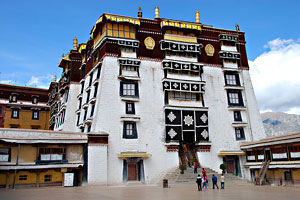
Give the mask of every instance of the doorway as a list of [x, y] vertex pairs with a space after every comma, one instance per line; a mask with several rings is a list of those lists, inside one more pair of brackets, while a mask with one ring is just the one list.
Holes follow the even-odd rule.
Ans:
[[137, 172], [138, 168], [137, 166], [137, 162], [128, 162], [127, 168], [128, 170], [128, 181], [137, 181]]
[[285, 183], [288, 184], [292, 184], [292, 175], [291, 171], [284, 171], [284, 175]]

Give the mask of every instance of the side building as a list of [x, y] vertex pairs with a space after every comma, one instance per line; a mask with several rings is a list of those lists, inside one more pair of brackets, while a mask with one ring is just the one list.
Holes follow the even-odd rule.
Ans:
[[270, 184], [281, 185], [296, 184], [300, 184], [300, 133], [291, 134], [282, 136], [272, 137], [253, 142], [246, 142], [241, 144], [241, 148], [246, 154], [246, 162], [244, 165], [246, 171], [245, 175], [249, 181], [256, 182], [256, 184]]
[[88, 141], [86, 134], [83, 134], [71, 132], [60, 132], [40, 130], [12, 129], [0, 128], [0, 187], [4, 188], [21, 187], [32, 187], [57, 186], [74, 186], [81, 185], [86, 179], [86, 172], [84, 163], [87, 158], [84, 152], [85, 147]]
[[47, 104], [48, 98], [48, 90], [46, 89], [30, 87], [14, 85], [4, 84], [0, 84], [0, 127], [9, 128], [35, 129], [41, 129], [45, 130], [49, 129], [50, 112], [50, 108]]
[[[88, 163], [88, 182], [95, 184], [122, 184], [131, 181], [139, 181], [143, 183], [152, 183], [158, 181], [163, 174], [178, 167], [182, 164], [189, 165], [191, 161], [196, 159], [200, 165], [220, 172], [219, 166], [223, 163], [228, 164], [227, 172], [240, 176], [245, 176], [244, 164], [246, 154], [240, 150], [240, 143], [246, 141], [255, 141], [265, 137], [249, 73], [249, 69], [245, 46], [245, 33], [239, 30], [238, 26], [233, 30], [225, 30], [200, 23], [199, 12], [196, 12], [196, 22], [190, 22], [160, 18], [158, 8], [155, 8], [155, 19], [143, 19], [141, 10], [137, 18], [110, 14], [102, 14], [90, 32], [91, 36], [87, 42], [78, 46], [78, 51], [81, 55], [82, 61], [80, 68], [80, 88], [77, 94], [77, 105], [70, 105], [65, 109], [75, 110], [72, 115], [76, 114], [76, 120], [65, 120], [63, 130], [74, 125], [75, 131], [86, 133], [90, 135], [99, 134], [108, 135], [109, 146], [98, 146], [88, 147], [88, 156], [93, 159], [93, 164]], [[101, 165], [102, 172], [98, 171]]]

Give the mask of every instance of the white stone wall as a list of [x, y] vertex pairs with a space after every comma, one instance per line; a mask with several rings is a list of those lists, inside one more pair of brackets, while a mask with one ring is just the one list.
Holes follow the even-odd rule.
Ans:
[[140, 120], [136, 122], [138, 135], [138, 139], [123, 139], [123, 123], [120, 116], [125, 114], [125, 103], [120, 96], [120, 80], [118, 79], [119, 71], [119, 66], [117, 58], [111, 57], [105, 57], [103, 61], [98, 94], [95, 113], [92, 126], [92, 132], [105, 132], [109, 134], [108, 151], [108, 184], [123, 184], [123, 161], [117, 157], [122, 152], [130, 151], [147, 152], [153, 156], [144, 160], [144, 170], [146, 183], [152, 183], [157, 181], [166, 172], [173, 168], [178, 166], [178, 154], [166, 152], [166, 148], [164, 145], [164, 96], [161, 84], [163, 73], [162, 67], [160, 62], [155, 62], [142, 60], [139, 70], [141, 81], [138, 82], [139, 88], [139, 99], [135, 103], [135, 109], [136, 115], [140, 116]]
[[88, 145], [88, 185], [107, 185], [107, 174], [108, 170], [107, 161], [107, 147], [106, 145], [100, 146], [94, 146]]
[[245, 104], [247, 108], [248, 114], [249, 112], [249, 122], [251, 126], [251, 129], [253, 141], [256, 141], [261, 139], [266, 138], [266, 136], [259, 110], [256, 98], [251, 80], [249, 71], [247, 70], [242, 70], [242, 73], [240, 73], [240, 76], [243, 77], [245, 90], [245, 94], [244, 99], [246, 100]]
[[69, 91], [68, 100], [66, 104], [66, 109], [65, 118], [63, 126], [63, 130], [68, 131], [76, 131], [76, 122], [77, 118], [75, 112], [77, 108], [77, 95], [79, 94], [80, 84], [78, 83], [71, 83], [69, 87]]
[[[234, 121], [233, 114], [233, 110], [229, 109], [228, 106], [227, 92], [223, 85], [225, 85], [224, 74], [221, 68], [204, 66], [204, 71], [203, 78], [206, 82], [204, 98], [205, 106], [208, 107], [209, 122], [209, 136], [212, 143], [210, 152], [198, 152], [199, 160], [202, 166], [208, 167], [220, 172], [219, 165], [223, 162], [223, 158], [218, 156], [219, 151], [240, 151], [240, 142], [248, 141], [257, 140], [265, 137], [265, 135], [259, 113], [254, 93], [249, 74], [249, 71], [243, 69], [240, 75], [241, 84], [245, 87], [242, 91], [243, 101], [246, 109], [241, 111], [243, 122], [247, 123], [244, 128], [245, 136], [245, 140], [239, 141], [236, 140], [235, 131], [232, 125]], [[243, 165], [241, 165], [242, 170], [243, 172]]]

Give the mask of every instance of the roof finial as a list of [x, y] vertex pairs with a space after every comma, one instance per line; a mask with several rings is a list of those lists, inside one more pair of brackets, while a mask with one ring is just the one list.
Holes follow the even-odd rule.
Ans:
[[196, 11], [196, 23], [200, 23], [200, 15], [199, 11]]
[[155, 7], [155, 19], [159, 19], [159, 7]]
[[54, 81], [55, 83], [57, 78], [55, 74], [54, 76]]
[[77, 50], [77, 47], [78, 41], [76, 37], [74, 37], [73, 42], [73, 50]]
[[239, 25], [237, 24], [234, 26], [236, 27], [236, 31], [240, 31]]
[[138, 17], [141, 18], [142, 18], [142, 10], [141, 6], [139, 6], [138, 13]]

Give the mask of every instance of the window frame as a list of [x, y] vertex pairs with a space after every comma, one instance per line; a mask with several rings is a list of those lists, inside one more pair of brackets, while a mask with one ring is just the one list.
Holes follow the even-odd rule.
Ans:
[[[9, 103], [17, 103], [18, 99], [18, 95], [16, 94], [11, 94], [9, 98]], [[14, 100], [14, 98], [15, 98], [15, 99]]]
[[[136, 122], [128, 121], [124, 121], [123, 126], [123, 139], [138, 139], [138, 135], [136, 126]], [[128, 130], [132, 130], [132, 134], [129, 135], [128, 133], [127, 135], [128, 131]], [[132, 127], [132, 129], [127, 129], [130, 128], [130, 124]]]
[[0, 163], [3, 162], [11, 162], [11, 148], [7, 148], [1, 147], [0, 150], [0, 155], [5, 155], [9, 158], [7, 160], [3, 160], [2, 162], [0, 159]]
[[[135, 114], [135, 106], [134, 102], [126, 102], [126, 106], [125, 104], [126, 108], [125, 109], [126, 114]], [[131, 105], [131, 110], [129, 110], [129, 108]]]
[[52, 175], [46, 174], [44, 176], [44, 182], [52, 182]]
[[[120, 82], [120, 96], [128, 97], [132, 97], [137, 98], [139, 97], [139, 93], [138, 84], [137, 82]], [[134, 88], [130, 88], [128, 89], [123, 87], [126, 85], [130, 85], [132, 86], [133, 84]], [[129, 94], [130, 92], [130, 94], [129, 95], [127, 90], [130, 90]], [[126, 91], [126, 94], [124, 94], [125, 92], [123, 91]], [[131, 93], [131, 92], [133, 92], [133, 96]]]
[[242, 120], [242, 118], [241, 111], [233, 111], [234, 121], [237, 122], [241, 122]]
[[[32, 110], [32, 120], [39, 120], [39, 111], [37, 110]], [[36, 117], [35, 114], [35, 113], [37, 113]]]
[[[19, 109], [12, 109], [11, 114], [11, 118], [14, 119], [19, 119]], [[14, 115], [14, 112], [18, 113], [17, 114], [17, 116]]]
[[32, 99], [32, 104], [38, 104], [38, 97], [37, 96], [33, 96]]
[[[242, 95], [241, 91], [235, 90], [227, 90], [228, 105], [231, 106], [244, 106]], [[232, 95], [237, 95], [234, 99]], [[233, 102], [235, 101], [239, 101], [237, 103]]]
[[[235, 136], [237, 141], [240, 140], [245, 140], [245, 136], [244, 129], [243, 127], [236, 127], [235, 130]], [[240, 133], [237, 132], [240, 131]], [[240, 136], [237, 135], [240, 134]]]
[[[226, 86], [241, 86], [240, 83], [239, 74], [237, 73], [224, 73], [225, 83]], [[234, 76], [234, 82], [236, 83], [231, 83], [233, 82], [233, 78]], [[231, 77], [228, 77], [229, 76]]]

